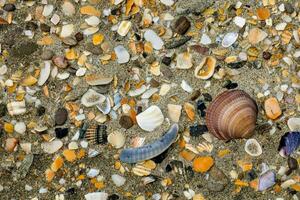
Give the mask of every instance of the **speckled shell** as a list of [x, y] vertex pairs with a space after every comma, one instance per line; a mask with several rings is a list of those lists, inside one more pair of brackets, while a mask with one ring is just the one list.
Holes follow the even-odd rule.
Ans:
[[247, 138], [251, 136], [254, 132], [257, 116], [258, 110], [256, 102], [245, 92], [241, 90], [228, 90], [218, 95], [208, 107], [206, 117], [206, 122], [209, 132], [219, 139], [224, 140], [236, 139], [243, 138]]

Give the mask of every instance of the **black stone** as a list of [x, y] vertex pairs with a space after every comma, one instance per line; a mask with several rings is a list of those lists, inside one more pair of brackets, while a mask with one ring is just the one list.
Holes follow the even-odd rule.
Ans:
[[56, 111], [55, 116], [55, 124], [58, 125], [63, 125], [66, 121], [68, 117], [68, 113], [66, 109], [64, 108], [60, 108]]
[[206, 111], [205, 113], [206, 107], [204, 101], [200, 100], [198, 101], [197, 102], [197, 111], [200, 116], [203, 117], [206, 115]]
[[269, 60], [271, 58], [272, 54], [268, 52], [263, 51], [265, 52], [263, 52], [263, 57], [265, 60]]
[[70, 189], [66, 190], [66, 194], [68, 195], [72, 195], [75, 194], [75, 188], [68, 188]]
[[291, 157], [288, 157], [288, 162], [287, 160], [288, 164], [288, 165], [291, 170], [295, 170], [298, 169], [299, 165], [298, 167], [298, 162], [295, 158]]
[[170, 164], [167, 164], [166, 168], [165, 169], [166, 172], [168, 172], [172, 171], [172, 168]]
[[256, 173], [253, 169], [251, 170], [247, 173], [247, 176], [246, 176], [249, 181], [251, 181], [255, 179], [256, 177], [257, 179], [257, 174]]
[[68, 134], [68, 128], [55, 128], [56, 139], [57, 138], [61, 139], [67, 136]]
[[288, 14], [292, 14], [294, 12], [294, 8], [292, 4], [287, 2], [287, 3], [284, 4], [285, 10]]
[[212, 100], [212, 96], [208, 93], [203, 93], [204, 100], [207, 101], [211, 102]]
[[121, 198], [116, 194], [113, 194], [109, 196], [108, 199], [109, 200], [117, 200]]
[[84, 38], [83, 34], [81, 32], [77, 32], [75, 35], [75, 39], [79, 42], [83, 40]]
[[238, 86], [238, 84], [230, 81], [231, 80], [229, 80], [225, 82], [224, 87], [224, 88], [228, 89], [228, 90], [237, 88]]
[[40, 26], [41, 31], [46, 32], [50, 32], [51, 27], [46, 24], [42, 23]]
[[201, 135], [208, 131], [208, 129], [206, 125], [202, 125], [196, 124], [197, 125], [190, 126], [190, 135], [194, 137], [200, 136]]
[[120, 117], [119, 123], [121, 126], [122, 127], [126, 129], [127, 129], [131, 128], [134, 124], [130, 116], [124, 115]]
[[41, 116], [44, 115], [46, 110], [45, 107], [41, 106], [40, 105], [37, 109], [37, 116]]
[[5, 104], [1, 103], [0, 106], [0, 117], [4, 117], [6, 115], [7, 111], [7, 106]]
[[10, 3], [7, 4], [6, 3], [3, 7], [3, 11], [4, 10], [8, 12], [15, 11], [16, 9], [15, 5]]
[[168, 153], [168, 149], [159, 155], [151, 159], [153, 161], [157, 164], [162, 163], [165, 158], [167, 157]]
[[165, 57], [162, 59], [162, 63], [168, 66], [170, 65], [171, 61], [172, 61], [170, 57]]

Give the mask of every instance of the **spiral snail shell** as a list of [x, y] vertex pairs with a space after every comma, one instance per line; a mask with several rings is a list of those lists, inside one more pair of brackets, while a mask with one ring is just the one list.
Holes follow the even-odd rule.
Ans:
[[249, 94], [241, 90], [228, 90], [218, 95], [208, 107], [206, 117], [206, 124], [208, 128], [209, 132], [219, 139], [224, 140], [236, 139], [241, 138], [248, 138], [253, 134], [257, 117], [258, 110], [256, 102], [251, 98]]

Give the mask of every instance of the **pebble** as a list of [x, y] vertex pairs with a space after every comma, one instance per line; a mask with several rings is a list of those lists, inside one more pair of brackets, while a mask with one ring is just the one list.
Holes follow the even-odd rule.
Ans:
[[[103, 52], [103, 50], [97, 46], [93, 45], [93, 43], [87, 43], [86, 48], [86, 50], [92, 53], [93, 54], [97, 55], [101, 55]], [[78, 39], [77, 40], [78, 42]]]
[[64, 3], [62, 5], [62, 12], [67, 16], [71, 16], [75, 14], [76, 10], [75, 11], [75, 6], [69, 1], [64, 1]]
[[162, 62], [164, 64], [168, 66], [171, 64], [172, 59], [169, 57], [163, 57]]
[[90, 16], [89, 18], [85, 19], [85, 22], [89, 25], [95, 27], [99, 25], [100, 21], [100, 19], [98, 17], [94, 16]]
[[287, 122], [287, 124], [290, 130], [293, 131], [299, 131], [300, 129], [300, 118], [289, 118]]
[[107, 200], [108, 198], [108, 194], [104, 192], [96, 192], [92, 193], [89, 193], [84, 196], [85, 198], [85, 200], [97, 200], [95, 199], [103, 200]]
[[67, 128], [55, 128], [55, 130], [56, 138], [61, 139], [67, 136], [69, 131], [69, 129]]
[[15, 133], [16, 132], [20, 134], [24, 134], [26, 131], [26, 124], [23, 122], [17, 122], [14, 126]]
[[126, 129], [128, 129], [132, 127], [133, 126], [133, 122], [131, 118], [132, 117], [130, 117], [126, 115], [122, 115], [120, 118], [119, 123], [121, 126], [122, 127]]
[[67, 121], [68, 117], [68, 113], [66, 109], [64, 108], [59, 108], [55, 113], [55, 124], [58, 125], [62, 125]]
[[68, 25], [63, 25], [60, 33], [60, 37], [62, 38], [69, 37], [73, 34], [74, 30], [74, 25], [72, 24], [66, 24]]
[[114, 174], [111, 176], [112, 180], [117, 187], [120, 187], [124, 185], [126, 181], [127, 180], [123, 177], [117, 174]]
[[68, 63], [67, 59], [63, 56], [53, 56], [52, 59], [53, 64], [57, 66], [59, 68], [63, 69], [67, 68], [68, 64]]
[[45, 142], [41, 144], [41, 146], [45, 153], [52, 154], [56, 152], [63, 146], [63, 142], [60, 140], [54, 140], [50, 142]]
[[15, 11], [16, 9], [15, 5], [10, 3], [6, 3], [8, 4], [4, 4], [3, 9], [4, 10], [8, 12]]
[[215, 167], [212, 167], [209, 173], [209, 177], [207, 185], [207, 187], [210, 191], [215, 192], [219, 192], [224, 190], [227, 185], [229, 180], [228, 179], [225, 174], [221, 170], [214, 166]]
[[292, 14], [294, 12], [294, 8], [292, 4], [288, 2], [287, 1], [284, 5], [285, 9], [288, 14]]
[[197, 125], [190, 126], [189, 131], [190, 131], [190, 135], [194, 137], [197, 137], [205, 133], [206, 132], [208, 132], [208, 129], [206, 125], [202, 125], [196, 124]]
[[161, 3], [167, 6], [172, 6], [174, 4], [174, 0], [160, 0]]
[[51, 60], [54, 55], [53, 51], [51, 50], [47, 50], [47, 49], [43, 51], [41, 55], [41, 59], [46, 60]]
[[5, 144], [5, 149], [7, 152], [12, 153], [17, 145], [18, 144], [18, 140], [15, 138], [7, 138]]
[[204, 45], [208, 45], [212, 43], [212, 41], [209, 36], [205, 33], [203, 33], [200, 40], [200, 43]]
[[93, 178], [99, 175], [100, 171], [99, 169], [95, 169], [94, 168], [90, 169], [87, 173], [87, 175], [89, 178]]
[[183, 35], [187, 32], [191, 25], [190, 21], [186, 18], [186, 17], [182, 16], [181, 17], [177, 19], [174, 25], [174, 32], [179, 34], [182, 35]]
[[238, 16], [236, 16], [233, 21], [234, 21], [234, 22], [237, 26], [241, 28], [245, 25], [246, 21], [246, 19], [242, 17]]
[[294, 170], [298, 169], [299, 168], [298, 161], [294, 158], [289, 156], [287, 161], [288, 163], [289, 169]]

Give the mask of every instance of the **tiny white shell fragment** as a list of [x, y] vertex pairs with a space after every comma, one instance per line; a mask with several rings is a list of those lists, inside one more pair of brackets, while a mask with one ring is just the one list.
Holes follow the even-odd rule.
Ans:
[[231, 32], [226, 34], [225, 35], [222, 41], [222, 46], [226, 48], [229, 47], [234, 44], [238, 37], [238, 33], [235, 32]]
[[125, 142], [125, 135], [122, 133], [117, 131], [113, 131], [115, 132], [110, 133], [107, 138], [107, 140], [111, 145], [117, 149], [118, 149], [124, 146]]
[[289, 118], [289, 121], [288, 119], [287, 124], [290, 130], [293, 131], [300, 131], [300, 118]]
[[292, 185], [296, 184], [298, 182], [294, 181], [296, 180], [291, 179], [287, 180], [280, 185], [281, 188], [285, 189]]
[[168, 109], [169, 118], [174, 122], [178, 123], [179, 121], [179, 119], [181, 115], [182, 106], [181, 105], [169, 104], [167, 105]]
[[262, 149], [260, 145], [257, 141], [256, 139], [248, 139], [245, 144], [245, 148], [244, 148], [247, 153], [252, 156], [260, 156], [262, 153]]
[[60, 80], [64, 80], [68, 78], [69, 78], [70, 74], [71, 73], [65, 72], [61, 73], [58, 73], [56, 77]]
[[97, 32], [98, 30], [99, 32], [99, 27], [90, 27], [86, 29], [83, 31], [83, 34], [87, 36], [88, 36], [93, 34]]
[[158, 92], [158, 88], [151, 88], [149, 89], [144, 93], [143, 94], [141, 97], [143, 99], [149, 99], [151, 96], [157, 92]]
[[174, 4], [174, 0], [160, 0], [161, 3], [167, 6], [172, 6]]
[[66, 24], [68, 25], [63, 25], [61, 31], [60, 36], [61, 38], [65, 38], [71, 36], [74, 31], [74, 25], [72, 24]]
[[153, 105], [141, 113], [136, 116], [136, 119], [139, 126], [142, 129], [149, 132], [154, 130], [162, 124], [164, 120], [164, 116], [163, 116], [162, 112], [158, 106], [154, 105]]
[[124, 1], [125, 0], [115, 0], [114, 3], [114, 5], [117, 5]]
[[146, 41], [150, 42], [155, 50], [159, 50], [162, 49], [162, 48], [164, 44], [163, 40], [152, 30], [151, 29], [147, 29], [144, 34], [144, 37]]
[[45, 142], [41, 144], [41, 146], [44, 151], [45, 152], [49, 154], [52, 154], [56, 152], [63, 146], [63, 142], [61, 140], [55, 139], [57, 140], [54, 140], [50, 142]]
[[209, 36], [205, 33], [204, 32], [201, 38], [200, 43], [204, 45], [208, 45], [211, 44], [212, 41], [211, 40]]
[[50, 75], [51, 69], [51, 65], [49, 61], [45, 61], [44, 64], [45, 65], [41, 68], [40, 75], [38, 81], [38, 85], [41, 86], [46, 82]]
[[6, 65], [2, 65], [0, 68], [0, 75], [3, 75], [7, 73], [7, 66]]
[[100, 171], [99, 169], [95, 169], [94, 168], [90, 169], [87, 173], [87, 175], [89, 178], [93, 178], [99, 175]]
[[21, 101], [19, 101], [11, 102], [7, 104], [7, 109], [9, 113], [11, 116], [23, 114], [27, 111], [26, 110], [25, 100]]
[[52, 12], [54, 8], [54, 6], [50, 4], [46, 5], [45, 4], [42, 14], [43, 16], [48, 17]]
[[24, 134], [26, 131], [26, 124], [23, 122], [17, 122], [14, 126], [14, 131], [20, 134]]
[[80, 67], [76, 72], [76, 76], [80, 77], [85, 75], [85, 74], [87, 70], [86, 68], [82, 67]]
[[95, 16], [91, 16], [87, 18], [86, 17], [85, 21], [87, 24], [93, 27], [95, 27], [99, 25], [100, 21], [101, 20], [97, 17]]
[[86, 107], [91, 107], [104, 102], [106, 98], [104, 95], [98, 93], [94, 90], [93, 89], [89, 89], [82, 97], [81, 99], [81, 103]]
[[126, 181], [127, 180], [123, 177], [117, 174], [114, 174], [111, 176], [112, 180], [117, 187], [120, 187], [124, 185]]
[[181, 69], [188, 69], [192, 67], [193, 66], [192, 59], [192, 55], [188, 52], [184, 52], [182, 53], [181, 53], [178, 55], [176, 60], [177, 60], [176, 68]]
[[238, 16], [236, 16], [233, 21], [234, 21], [234, 22], [237, 26], [241, 28], [245, 25], [246, 21], [246, 19], [242, 17]]
[[189, 93], [192, 93], [193, 92], [193, 88], [184, 80], [182, 80], [181, 84], [181, 88], [185, 91]]
[[120, 45], [116, 47], [115, 46], [114, 50], [116, 54], [118, 63], [120, 64], [127, 63], [129, 60], [130, 59], [130, 55], [127, 50], [126, 50], [124, 46]]
[[159, 93], [160, 96], [164, 96], [168, 93], [171, 88], [171, 85], [169, 84], [163, 83], [159, 92]]
[[102, 192], [92, 192], [94, 193], [89, 193], [84, 196], [85, 198], [85, 200], [93, 200], [97, 199], [102, 200], [107, 200], [108, 198], [108, 193]]
[[142, 86], [141, 87], [137, 89], [131, 90], [128, 92], [128, 95], [132, 97], [138, 96], [142, 94], [146, 91], [147, 87], [144, 85]]
[[107, 114], [111, 111], [111, 103], [109, 97], [106, 97], [105, 101], [101, 103], [97, 104], [97, 108], [104, 114], [106, 115]]
[[124, 37], [125, 36], [126, 36], [130, 29], [132, 24], [130, 21], [125, 21], [127, 20], [123, 21], [122, 21], [119, 26], [117, 32], [118, 34]]
[[69, 1], [64, 1], [64, 3], [62, 5], [62, 10], [65, 15], [70, 16], [74, 15], [76, 11], [75, 8], [75, 6]]
[[288, 23], [283, 22], [278, 24], [275, 26], [275, 28], [276, 30], [281, 31], [282, 31], [286, 28], [287, 24]]

